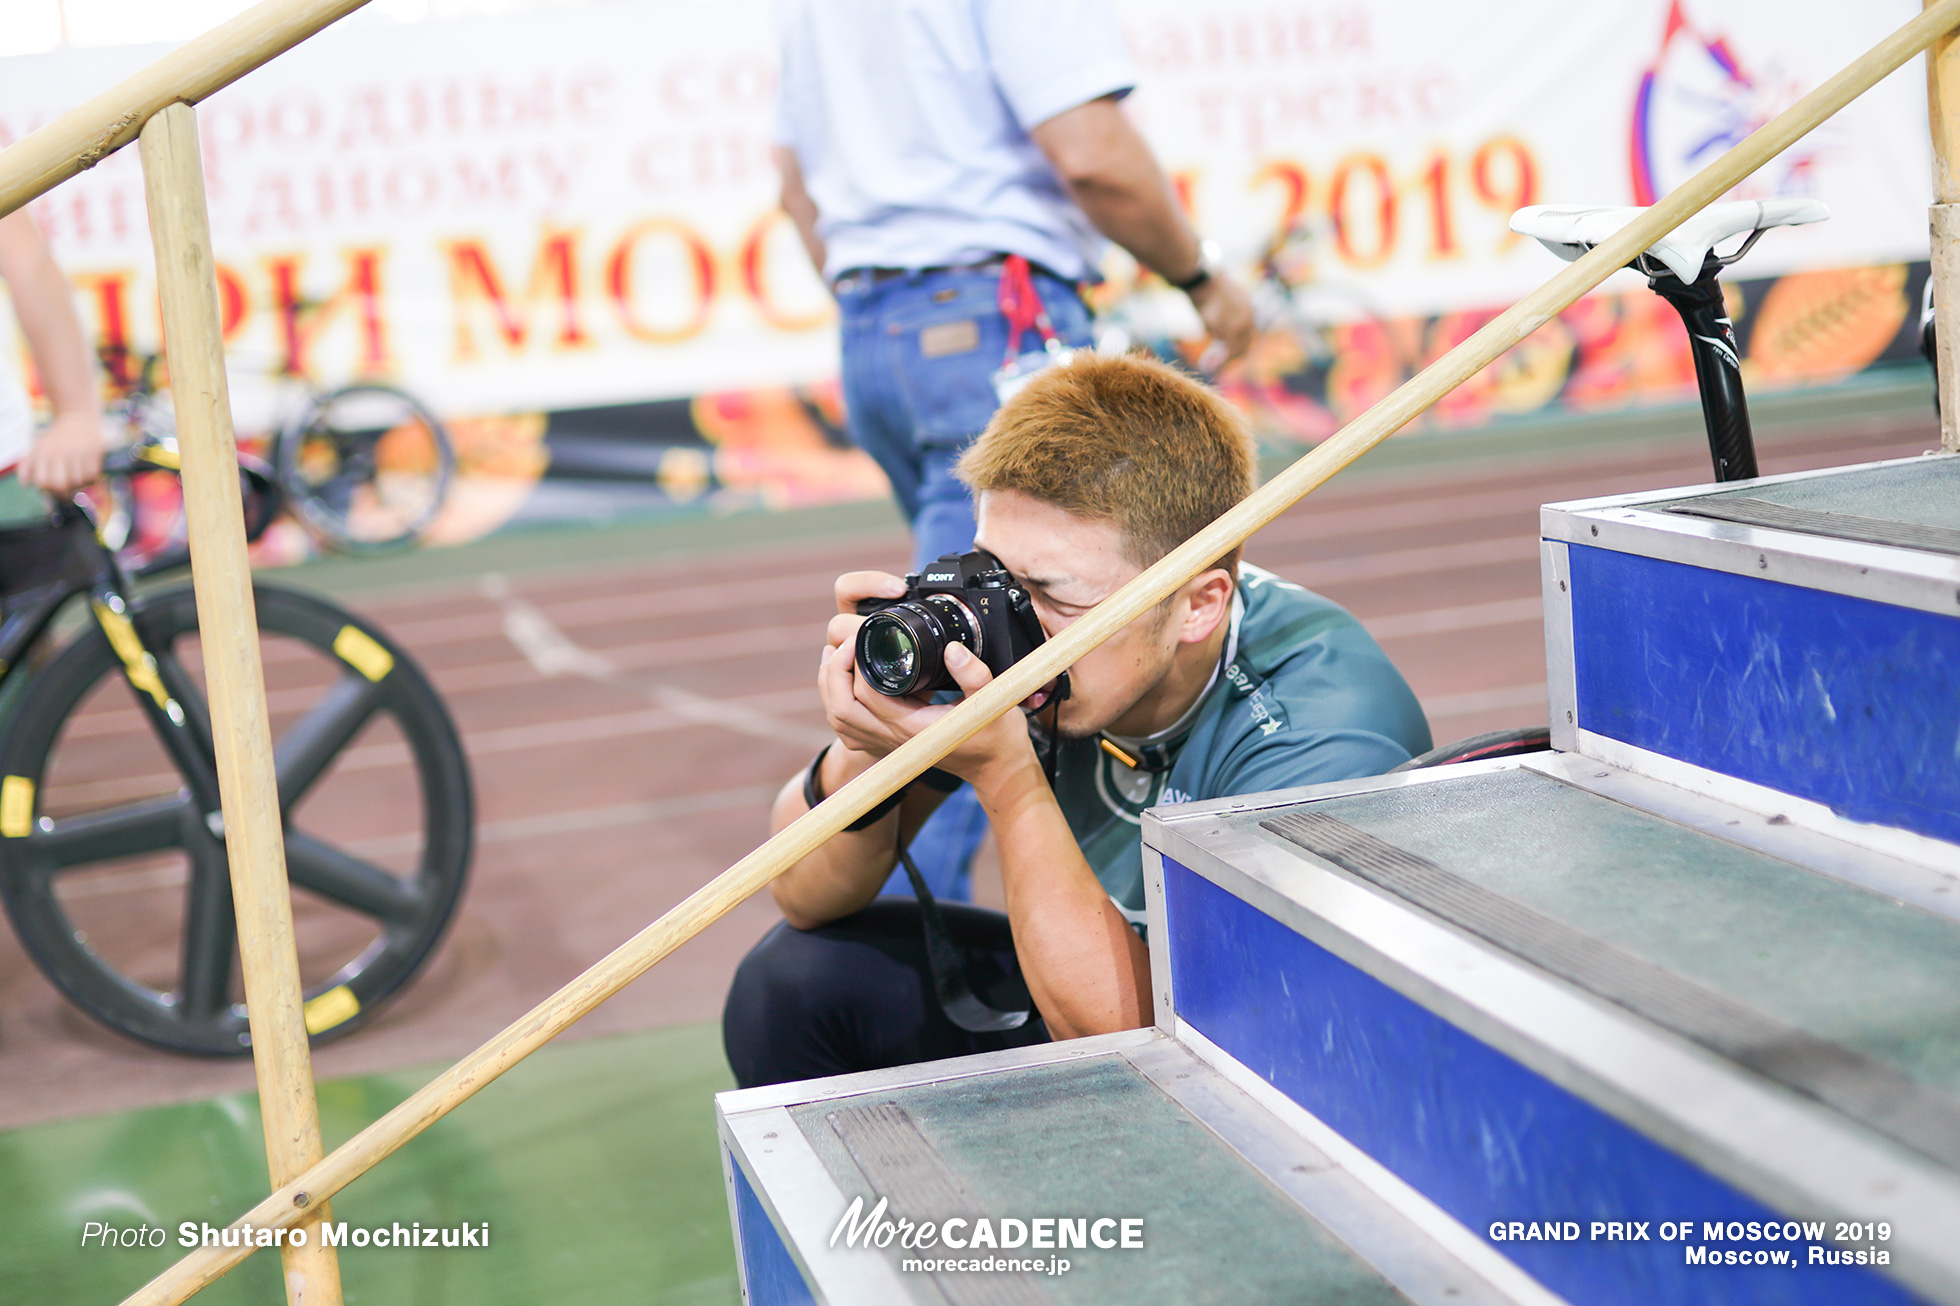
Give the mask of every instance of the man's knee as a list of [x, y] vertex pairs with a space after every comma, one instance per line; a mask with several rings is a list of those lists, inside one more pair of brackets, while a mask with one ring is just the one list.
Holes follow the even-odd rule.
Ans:
[[875, 908], [850, 919], [806, 932], [779, 923], [756, 945], [738, 967], [723, 1013], [724, 1048], [742, 1087], [862, 1069], [882, 1031], [917, 1026], [924, 997], [918, 971], [893, 954], [897, 940], [883, 938], [884, 914]]
[[780, 922], [759, 940], [738, 967], [728, 998], [728, 1010], [762, 1022], [818, 1015], [830, 1002], [837, 979], [836, 942], [824, 930], [800, 931]]

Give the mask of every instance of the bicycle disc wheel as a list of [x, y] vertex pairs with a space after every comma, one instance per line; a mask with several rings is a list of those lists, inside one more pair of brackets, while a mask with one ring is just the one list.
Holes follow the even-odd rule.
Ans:
[[454, 452], [446, 429], [424, 405], [401, 390], [377, 384], [354, 384], [314, 398], [300, 420], [280, 432], [275, 449], [275, 470], [298, 518], [331, 547], [351, 553], [372, 553], [408, 546], [430, 525], [444, 501], [454, 470]]
[[[26, 951], [63, 993], [91, 1015], [133, 1037], [170, 1049], [212, 1055], [240, 1055], [250, 1050], [221, 820], [200, 811], [124, 680], [120, 663], [101, 631], [92, 625], [38, 675], [0, 744], [0, 896]], [[473, 797], [465, 759], [446, 709], [421, 671], [384, 636], [321, 599], [261, 586], [256, 593], [307, 1024], [316, 1043], [352, 1032], [415, 973], [439, 942], [464, 887], [471, 855]], [[146, 597], [131, 612], [166, 686], [204, 738], [209, 729], [193, 592], [187, 585]]]

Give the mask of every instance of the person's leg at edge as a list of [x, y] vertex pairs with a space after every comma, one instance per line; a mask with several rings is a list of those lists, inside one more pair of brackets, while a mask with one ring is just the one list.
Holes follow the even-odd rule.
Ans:
[[[993, 409], [991, 375], [1005, 352], [1006, 323], [995, 313], [989, 330], [978, 332], [980, 343], [962, 369], [967, 391], [972, 392], [984, 373], [987, 397], [981, 405], [970, 402], [945, 412], [919, 432], [916, 465], [920, 470], [914, 526], [914, 570], [947, 553], [965, 552], [972, 547], [975, 525], [971, 492], [954, 474], [958, 458], [979, 434]], [[916, 865], [936, 897], [959, 901], [971, 900], [971, 863], [988, 829], [983, 809], [969, 786], [953, 791], [914, 837], [911, 848]], [[1089, 312], [1074, 287], [1042, 272], [1035, 281], [1058, 337], [1071, 348], [1088, 348], [1093, 342]], [[888, 895], [910, 895], [909, 880], [899, 868], [881, 891]], [[949, 437], [945, 429], [956, 422], [960, 433]], [[1031, 337], [1021, 344], [1032, 347]]]
[[918, 514], [921, 473], [905, 398], [896, 390], [884, 337], [884, 321], [879, 309], [884, 286], [859, 285], [847, 276], [835, 290], [840, 312], [841, 377], [847, 432], [852, 442], [872, 457], [891, 484], [893, 496], [909, 524]]
[[[809, 932], [777, 924], [739, 965], [723, 1011], [724, 1048], [740, 1087], [876, 1069], [1045, 1042], [1049, 1037], [1037, 1014], [1019, 1030], [975, 1035], [952, 1024], [934, 999], [917, 906], [904, 900], [880, 900], [854, 915]], [[1007, 918], [999, 913], [949, 903], [944, 909], [948, 930], [968, 959], [969, 974], [983, 997], [1006, 1009], [1019, 982]]]
[[[948, 796], [915, 835], [909, 850], [934, 896], [951, 901], [968, 901], [971, 897], [970, 864], [987, 831], [986, 817], [971, 787], [963, 785]], [[963, 446], [941, 444], [922, 448], [918, 515], [914, 520], [914, 571], [945, 554], [967, 552], [972, 546], [975, 527], [970, 491], [952, 473]], [[911, 895], [910, 881], [900, 867], [880, 892], [889, 895]]]

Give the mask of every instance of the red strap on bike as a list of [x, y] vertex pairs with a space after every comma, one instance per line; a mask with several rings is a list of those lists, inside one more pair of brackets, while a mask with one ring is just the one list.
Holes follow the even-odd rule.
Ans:
[[1029, 263], [1023, 256], [1012, 254], [1004, 257], [996, 302], [1009, 327], [1006, 360], [1011, 361], [1017, 356], [1023, 335], [1030, 329], [1037, 329], [1044, 342], [1054, 337], [1045, 307], [1033, 283]]

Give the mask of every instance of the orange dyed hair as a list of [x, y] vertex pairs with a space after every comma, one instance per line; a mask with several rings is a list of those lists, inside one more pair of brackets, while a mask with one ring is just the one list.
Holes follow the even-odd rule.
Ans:
[[977, 493], [1012, 489], [1087, 520], [1113, 522], [1123, 534], [1125, 555], [1142, 568], [1151, 565], [1252, 492], [1255, 481], [1255, 457], [1245, 418], [1213, 390], [1160, 362], [1140, 356], [1102, 356], [1081, 351], [1068, 364], [1045, 369], [999, 409], [989, 426], [961, 458], [957, 474]]

